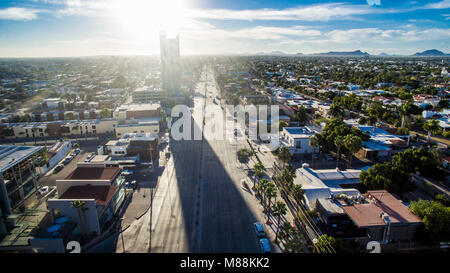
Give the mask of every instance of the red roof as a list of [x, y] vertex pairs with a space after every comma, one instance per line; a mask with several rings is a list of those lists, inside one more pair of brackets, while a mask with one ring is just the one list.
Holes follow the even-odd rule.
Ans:
[[74, 171], [65, 178], [65, 180], [108, 180], [112, 181], [119, 174], [121, 170], [119, 167], [77, 167]]
[[421, 223], [422, 221], [416, 216], [409, 211], [408, 207], [403, 204], [402, 202], [387, 191], [382, 190], [380, 191], [368, 191], [367, 195], [373, 202], [366, 204], [357, 204], [350, 206], [346, 206], [342, 207], [352, 220], [360, 227], [364, 227], [385, 226], [386, 224], [381, 217], [382, 213], [386, 213], [393, 224], [398, 223]]
[[110, 201], [114, 195], [118, 187], [114, 186], [96, 186], [87, 185], [83, 186], [71, 186], [58, 198], [61, 199], [77, 200], [84, 199], [94, 199], [96, 204], [97, 205], [101, 205], [106, 206]]

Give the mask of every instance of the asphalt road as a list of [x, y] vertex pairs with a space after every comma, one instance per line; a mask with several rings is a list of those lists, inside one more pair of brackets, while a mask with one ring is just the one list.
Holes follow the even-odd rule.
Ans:
[[[185, 140], [179, 141], [171, 140], [171, 148], [174, 161], [174, 173], [169, 182], [169, 188], [155, 226], [151, 233], [151, 245], [150, 252], [196, 252], [207, 253], [216, 252], [249, 253], [259, 252], [258, 240], [253, 230], [253, 223], [259, 219], [263, 219], [258, 205], [252, 195], [242, 189], [241, 180], [246, 177], [245, 172], [236, 167], [236, 149], [245, 146], [244, 140], [234, 145], [227, 140], [205, 140]], [[202, 80], [198, 87], [197, 93], [207, 94], [206, 105], [214, 104], [213, 99], [217, 94], [212, 69], [208, 68], [202, 75]], [[194, 114], [193, 126], [201, 127], [203, 116]], [[201, 108], [204, 102], [202, 98], [195, 98], [196, 107]]]

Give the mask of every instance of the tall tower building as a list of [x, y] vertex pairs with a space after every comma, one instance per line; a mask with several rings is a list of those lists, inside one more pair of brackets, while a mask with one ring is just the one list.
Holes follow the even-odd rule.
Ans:
[[181, 75], [180, 68], [180, 62], [179, 39], [179, 35], [176, 36], [176, 38], [167, 38], [166, 33], [160, 33], [160, 46], [161, 68], [161, 73], [162, 77], [163, 89], [167, 92], [171, 93], [175, 93], [179, 92], [180, 88], [180, 79]]

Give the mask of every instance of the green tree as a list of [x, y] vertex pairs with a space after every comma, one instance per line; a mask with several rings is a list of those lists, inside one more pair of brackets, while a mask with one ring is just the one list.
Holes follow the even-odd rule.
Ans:
[[283, 131], [284, 128], [289, 126], [287, 122], [283, 121], [279, 121], [279, 130], [280, 132]]
[[[253, 169], [256, 180], [257, 181], [259, 182], [265, 175], [264, 169], [265, 171], [264, 165], [262, 163], [258, 162], [253, 167]], [[255, 188], [255, 183], [254, 181], [253, 188]]]
[[389, 161], [385, 163], [379, 163], [374, 165], [366, 171], [361, 172], [359, 177], [361, 182], [367, 189], [372, 190], [379, 190], [384, 189], [390, 192], [395, 193], [399, 195], [410, 190], [411, 188], [411, 183], [409, 180], [409, 176], [401, 169], [397, 167], [392, 165]]
[[266, 179], [261, 179], [257, 185], [257, 188], [258, 192], [261, 196], [261, 202], [263, 206], [264, 210], [266, 207], [266, 189], [268, 185], [270, 182]]
[[289, 189], [292, 187], [294, 179], [295, 179], [296, 175], [296, 168], [291, 165], [287, 165], [286, 167], [282, 169], [282, 170], [278, 175], [278, 179]]
[[434, 119], [432, 119], [427, 122], [424, 123], [423, 128], [424, 130], [428, 132], [427, 142], [429, 145], [431, 141], [431, 137], [432, 133], [435, 134], [437, 134], [438, 133], [440, 128], [439, 123], [439, 121]]
[[431, 201], [419, 200], [410, 204], [410, 211], [417, 216], [422, 219], [424, 226], [425, 230], [424, 239], [427, 241], [437, 242], [448, 241], [450, 240], [450, 207], [446, 206], [438, 201]]
[[287, 213], [287, 208], [285, 203], [279, 201], [275, 203], [272, 208], [273, 215], [277, 218], [277, 229], [276, 233], [275, 242], [279, 241], [278, 240], [279, 230], [280, 232], [281, 217], [285, 216]]
[[[272, 200], [277, 197], [277, 189], [274, 183], [273, 182], [269, 182], [265, 188], [265, 197], [266, 197], [268, 202], [267, 206], [268, 210], [268, 215], [272, 214], [271, 213], [272, 205]], [[266, 210], [267, 212], [267, 209]], [[269, 217], [268, 218], [269, 220]]]
[[419, 129], [423, 129], [423, 127], [425, 123], [425, 122], [424, 118], [420, 115], [418, 116], [414, 119], [414, 126]]
[[367, 123], [367, 118], [363, 116], [361, 116], [358, 121], [358, 124], [363, 125]]
[[332, 250], [335, 250], [337, 246], [337, 240], [333, 237], [326, 234], [325, 234], [316, 239], [318, 240], [317, 241], [314, 246], [314, 251], [318, 253], [326, 253], [335, 252]]
[[347, 135], [344, 139], [344, 145], [349, 152], [349, 168], [351, 168], [352, 159], [354, 154], [358, 152], [362, 147], [362, 140], [360, 137], [352, 135]]
[[319, 146], [320, 144], [320, 134], [315, 134], [310, 138], [309, 143], [312, 148], [312, 168], [314, 168], [314, 156], [315, 148]]
[[341, 105], [339, 104], [334, 103], [332, 104], [331, 104], [329, 112], [330, 115], [335, 118], [342, 119], [344, 115], [344, 110], [343, 110]]
[[340, 151], [342, 147], [343, 147], [345, 143], [344, 141], [344, 137], [340, 136], [337, 136], [334, 141], [334, 143], [337, 148], [337, 155], [336, 153], [337, 159], [336, 168], [340, 168], [339, 167]]
[[66, 120], [74, 120], [75, 118], [75, 117], [74, 113], [70, 112], [66, 113]]
[[392, 157], [392, 164], [403, 171], [408, 174], [419, 172], [421, 175], [437, 179], [441, 179], [443, 177], [440, 177], [441, 172], [438, 168], [442, 161], [442, 156], [438, 150], [434, 149], [430, 149], [420, 148], [418, 149], [412, 148], [397, 154]]
[[301, 184], [293, 184], [291, 188], [291, 194], [294, 198], [296, 200], [299, 202], [301, 202], [303, 200], [304, 194], [304, 190], [302, 188]]
[[409, 120], [409, 117], [413, 114], [417, 115], [422, 113], [422, 109], [410, 102], [408, 102], [406, 103], [401, 105], [398, 110], [402, 117], [402, 119], [401, 128], [405, 128], [406, 124]]
[[100, 112], [100, 117], [103, 118], [111, 118], [111, 116], [112, 112], [108, 109], [106, 108], [102, 108]]
[[243, 148], [237, 151], [237, 155], [239, 162], [247, 164], [249, 161], [251, 156], [253, 156], [253, 152], [251, 150]]
[[302, 123], [306, 123], [309, 119], [309, 117], [306, 108], [304, 106], [300, 106], [297, 111], [292, 118], [293, 121], [296, 121]]
[[283, 166], [284, 166], [291, 160], [291, 156], [290, 152], [288, 148], [283, 146], [279, 149], [278, 158], [283, 162]]

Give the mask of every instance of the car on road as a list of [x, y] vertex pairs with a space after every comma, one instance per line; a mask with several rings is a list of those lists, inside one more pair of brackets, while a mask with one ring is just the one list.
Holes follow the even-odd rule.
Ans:
[[262, 224], [258, 222], [255, 222], [254, 224], [254, 228], [256, 235], [260, 238], [267, 236], [265, 232]]
[[64, 167], [64, 165], [60, 165], [62, 164], [59, 165], [56, 167], [55, 168], [53, 172], [53, 173], [57, 173], [63, 169]]
[[269, 241], [267, 238], [262, 238], [264, 239], [260, 239], [259, 241], [261, 252], [266, 253], [270, 253], [272, 252], [271, 249]]
[[78, 148], [74, 150], [73, 154], [78, 155], [80, 152], [80, 148], [79, 150]]

